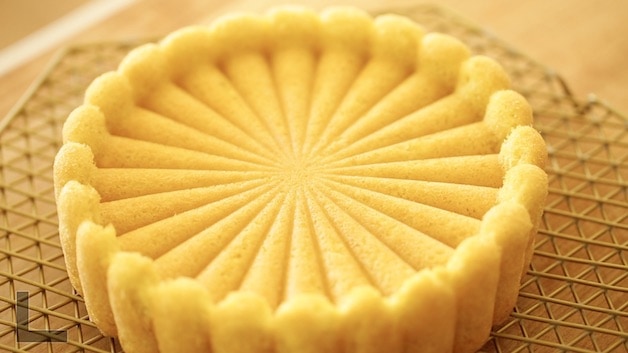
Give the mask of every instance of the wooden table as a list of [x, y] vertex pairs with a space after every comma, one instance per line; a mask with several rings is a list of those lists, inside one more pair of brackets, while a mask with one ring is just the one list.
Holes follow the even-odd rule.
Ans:
[[[593, 94], [621, 112], [628, 112], [628, 65], [625, 60], [628, 50], [628, 1], [616, 0], [591, 1], [587, 0], [534, 0], [518, 2], [479, 0], [445, 0], [437, 2], [479, 24], [487, 30], [544, 65], [557, 71], [566, 81], [578, 98], [586, 99], [589, 94]], [[145, 1], [139, 0], [115, 15], [95, 25], [65, 42], [61, 46], [86, 42], [160, 36], [182, 26], [193, 23], [206, 23], [220, 14], [234, 10], [260, 10], [281, 2], [274, 0], [241, 0], [227, 1], [213, 0]], [[48, 52], [12, 71], [0, 78], [0, 117], [4, 117], [26, 91], [29, 86], [42, 71], [53, 55], [54, 51]], [[318, 1], [306, 0], [299, 3], [320, 7], [330, 4], [351, 4], [374, 10], [416, 4], [416, 1], [404, 1], [378, 2], [373, 0], [363, 1]]]

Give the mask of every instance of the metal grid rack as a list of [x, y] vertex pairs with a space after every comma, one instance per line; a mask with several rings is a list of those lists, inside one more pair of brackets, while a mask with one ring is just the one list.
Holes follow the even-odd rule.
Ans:
[[[414, 18], [427, 29], [451, 34], [462, 40], [476, 53], [490, 56], [498, 60], [511, 75], [514, 88], [526, 96], [535, 110], [535, 126], [547, 141], [549, 156], [549, 193], [532, 263], [522, 283], [516, 308], [507, 322], [494, 330], [482, 352], [628, 352], [628, 263], [625, 256], [628, 246], [628, 204], [627, 200], [628, 158], [628, 119], [596, 99], [585, 101], [574, 98], [565, 83], [555, 73], [518, 52], [476, 25], [442, 8], [426, 5], [393, 10]], [[69, 112], [80, 103], [86, 86], [99, 74], [115, 68], [123, 56], [138, 43], [113, 42], [71, 47], [61, 53], [21, 102], [0, 124], [0, 351], [19, 352], [122, 352], [115, 339], [105, 338], [88, 319], [82, 298], [74, 293], [68, 279], [59, 242], [52, 176], [52, 162], [60, 143], [62, 124]]]

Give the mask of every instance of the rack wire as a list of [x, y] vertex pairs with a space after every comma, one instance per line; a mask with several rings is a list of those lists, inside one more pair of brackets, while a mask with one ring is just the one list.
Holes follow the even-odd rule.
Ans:
[[[498, 60], [511, 75], [514, 89], [526, 96], [535, 111], [535, 126], [545, 138], [548, 148], [549, 194], [531, 265], [522, 282], [517, 306], [506, 323], [494, 329], [482, 352], [588, 352], [628, 353], [628, 264], [625, 257], [628, 246], [627, 178], [628, 174], [628, 119], [597, 99], [579, 100], [571, 94], [566, 83], [551, 70], [525, 56], [477, 25], [443, 8], [427, 5], [389, 10], [412, 17], [429, 30], [451, 34], [462, 40], [476, 53], [490, 56]], [[66, 274], [58, 233], [58, 226], [52, 179], [52, 162], [59, 147], [62, 124], [69, 112], [81, 103], [85, 88], [97, 75], [115, 68], [125, 54], [140, 42], [113, 42], [73, 46], [61, 52], [24, 98], [0, 124], [0, 350], [14, 352], [123, 352], [116, 340], [103, 336], [89, 319], [82, 298], [73, 291]]]

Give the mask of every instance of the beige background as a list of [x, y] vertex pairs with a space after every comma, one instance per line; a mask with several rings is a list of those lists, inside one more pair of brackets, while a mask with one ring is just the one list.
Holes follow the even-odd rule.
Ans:
[[[628, 0], [529, 0], [516, 2], [512, 1], [466, 0], [443, 0], [431, 2], [446, 7], [480, 25], [492, 33], [539, 62], [557, 71], [567, 82], [577, 96], [584, 99], [592, 92], [622, 113], [628, 113], [628, 34]], [[0, 77], [0, 118], [5, 116], [37, 76], [41, 74], [55, 49], [73, 43], [159, 36], [189, 23], [206, 23], [219, 14], [236, 9], [259, 10], [282, 2], [271, 0], [235, 0], [229, 1], [209, 0], [138, 0], [111, 17], [57, 45], [36, 58]], [[11, 21], [4, 22], [0, 17], [1, 29], [0, 48], [11, 40], [6, 37], [19, 37], [58, 16], [89, 0], [62, 0], [52, 1], [30, 0], [1, 0], [0, 13]], [[330, 4], [349, 4], [375, 10], [393, 6], [403, 6], [420, 3], [416, 1], [311, 1], [288, 1], [320, 7]], [[10, 3], [18, 3], [23, 5], [4, 11]], [[36, 16], [33, 5], [39, 9]]]
[[2, 30], [0, 30], [0, 49], [6, 47], [33, 32], [41, 28], [68, 13], [72, 10], [83, 4], [90, 0], [60, 0], [56, 1], [28, 0], [0, 0], [0, 20]]

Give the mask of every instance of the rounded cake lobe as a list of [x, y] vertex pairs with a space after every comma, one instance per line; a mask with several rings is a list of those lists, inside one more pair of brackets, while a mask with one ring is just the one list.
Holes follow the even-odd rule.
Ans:
[[131, 114], [136, 105], [134, 97], [132, 81], [127, 76], [132, 78], [137, 82], [136, 87], [142, 83], [149, 84], [154, 88], [162, 78], [160, 74], [162, 70], [154, 68], [150, 69], [144, 62], [150, 56], [146, 53], [154, 46], [146, 46], [132, 50], [133, 55], [124, 59], [125, 65], [127, 71], [133, 71], [132, 67], [143, 67], [140, 69], [135, 69], [133, 73], [129, 72], [123, 73], [119, 71], [113, 71], [102, 74], [92, 81], [85, 92], [84, 105], [90, 105], [98, 108], [105, 117], [107, 121], [114, 118], [118, 115], [125, 117]]
[[493, 322], [494, 306], [499, 284], [499, 269], [501, 261], [500, 247], [493, 237], [481, 232], [479, 236], [467, 238], [457, 247], [456, 251], [446, 266], [449, 280], [455, 294], [456, 302], [455, 334], [453, 352], [474, 352], [480, 348], [488, 338]]
[[381, 293], [373, 287], [365, 286], [354, 288], [344, 301], [337, 304], [341, 317], [341, 333], [342, 341], [340, 351], [345, 352], [395, 352], [400, 351], [402, 342], [394, 309], [389, 301], [383, 300]]
[[120, 249], [116, 237], [115, 229], [110, 225], [102, 226], [91, 221], [84, 221], [78, 228], [76, 236], [76, 266], [81, 269], [79, 275], [81, 283], [82, 293], [90, 319], [94, 322], [103, 334], [107, 336], [117, 336], [117, 329], [113, 313], [110, 306], [109, 293], [107, 286], [107, 273], [113, 257]]
[[372, 38], [371, 49], [372, 56], [394, 61], [396, 64], [409, 70], [414, 69], [420, 40], [426, 32], [418, 24], [403, 16], [391, 14], [384, 14], [376, 17], [374, 21], [374, 34]]
[[548, 155], [545, 143], [540, 133], [530, 126], [525, 126], [514, 129], [502, 145], [500, 152], [500, 161], [504, 169], [507, 170], [519, 164], [532, 164], [544, 169], [546, 164]]
[[388, 299], [397, 319], [397, 330], [403, 347], [401, 351], [414, 352], [435, 353], [452, 352], [456, 330], [457, 298], [450, 280], [450, 276], [445, 266], [439, 266], [433, 269], [422, 270], [404, 283], [400, 290]]
[[283, 303], [276, 309], [273, 324], [275, 335], [276, 352], [306, 352], [310, 353], [327, 352], [338, 352], [341, 340], [340, 334], [340, 319], [338, 309], [325, 297], [318, 294], [304, 294], [295, 297], [291, 300]]
[[419, 49], [419, 59], [418, 70], [432, 80], [446, 85], [447, 91], [451, 92], [455, 87], [460, 71], [460, 65], [472, 55], [467, 46], [455, 38], [441, 33], [432, 32], [427, 34], [423, 37], [421, 46]]
[[527, 211], [529, 220], [532, 225], [528, 235], [528, 241], [524, 251], [525, 255], [525, 259], [521, 270], [523, 276], [527, 270], [531, 261], [533, 254], [536, 234], [540, 224], [547, 194], [548, 194], [548, 178], [544, 170], [537, 166], [532, 164], [521, 164], [509, 169], [505, 176], [504, 185], [500, 190], [498, 196], [498, 200], [505, 202], [513, 200], [523, 206]]
[[321, 23], [320, 18], [316, 12], [306, 7], [290, 6], [284, 6], [271, 9], [267, 13], [270, 22], [269, 35], [269, 50], [273, 51], [293, 47], [303, 47], [314, 51], [318, 50], [321, 27]]
[[272, 352], [275, 345], [275, 338], [277, 334], [275, 330], [273, 313], [267, 302], [258, 295], [241, 291], [229, 294], [225, 299], [212, 308], [209, 327], [210, 331], [205, 333], [210, 335], [213, 352]]
[[530, 126], [515, 127], [502, 145], [499, 155], [499, 160], [505, 172], [503, 187], [499, 189], [498, 201], [514, 200], [524, 206], [528, 212], [532, 226], [525, 252], [526, 255], [522, 269], [522, 276], [527, 270], [533, 255], [535, 239], [541, 219], [548, 191], [548, 177], [544, 170], [547, 158], [546, 146], [540, 133]]
[[101, 219], [99, 209], [100, 195], [90, 186], [84, 185], [75, 180], [71, 180], [64, 184], [57, 199], [57, 206], [59, 222], [59, 234], [60, 240], [64, 253], [64, 258], [71, 284], [80, 293], [82, 293], [82, 286], [80, 280], [79, 269], [76, 262], [77, 257], [76, 238], [77, 231], [83, 222], [90, 219], [96, 223], [100, 223]]
[[[133, 86], [141, 86], [141, 83], [148, 80], [155, 79], [148, 68], [136, 69], [129, 69], [131, 66], [142, 67], [147, 55], [138, 54], [137, 63], [133, 63], [127, 62], [127, 71], [133, 71], [132, 77], [136, 80], [129, 80], [125, 74], [118, 72], [110, 72], [103, 74], [95, 79], [88, 88], [85, 95], [85, 104], [97, 107], [104, 119], [103, 122], [106, 130], [103, 134], [104, 141], [110, 138], [106, 135], [133, 136], [133, 134], [130, 130], [139, 130], [137, 126], [132, 126], [133, 121], [138, 112], [138, 105], [136, 100], [140, 100], [149, 93], [134, 90]], [[141, 52], [145, 52], [151, 50], [146, 46]], [[97, 151], [101, 148], [94, 145], [92, 148]], [[133, 81], [140, 83], [140, 84], [131, 85]], [[128, 72], [126, 75], [132, 75]], [[151, 83], [157, 85], [157, 82]]]
[[500, 90], [507, 89], [510, 87], [510, 79], [502, 67], [494, 60], [488, 57], [479, 55], [476, 55], [471, 57], [462, 64], [456, 88], [464, 97], [464, 101], [470, 111], [482, 112], [483, 115], [489, 100], [493, 93]]
[[134, 353], [150, 353], [159, 352], [157, 341], [153, 327], [153, 315], [151, 311], [152, 299], [151, 295], [152, 291], [159, 282], [159, 275], [156, 271], [152, 260], [137, 253], [121, 252], [114, 253], [107, 275], [107, 284], [111, 308], [114, 315], [119, 341], [126, 351]]
[[75, 109], [69, 116], [64, 124], [62, 133], [64, 143], [71, 142], [79, 143], [88, 146], [96, 158], [100, 157], [99, 154], [104, 149], [108, 135], [105, 124], [105, 118], [101, 110], [96, 106], [89, 104], [84, 104]]
[[56, 154], [53, 165], [53, 174], [55, 194], [55, 199], [59, 199], [59, 194], [66, 183], [73, 180], [85, 185], [89, 185], [93, 184], [95, 175], [97, 168], [94, 163], [94, 157], [92, 151], [87, 145], [71, 141], [66, 141]]
[[509, 169], [505, 176], [504, 187], [500, 188], [499, 197], [500, 200], [515, 200], [526, 208], [533, 220], [537, 221], [537, 213], [541, 211], [544, 204], [545, 198], [547, 191], [547, 174], [539, 167], [532, 164], [520, 164]]
[[510, 90], [495, 91], [491, 96], [485, 114], [484, 121], [489, 127], [498, 140], [503, 141], [509, 136], [513, 128], [517, 126], [530, 126], [532, 123], [532, 110], [526, 99], [517, 92]]
[[485, 215], [480, 230], [480, 234], [494, 238], [496, 244], [501, 247], [501, 263], [499, 267], [499, 277], [493, 313], [492, 324], [499, 324], [505, 321], [514, 307], [517, 299], [522, 275], [521, 270], [524, 266], [526, 254], [521, 250], [526, 249], [532, 226], [526, 208], [514, 200], [510, 200], [500, 203], [488, 211]]
[[[100, 101], [103, 105], [111, 107], [114, 102], [124, 102], [126, 110], [122, 110], [123, 113], [129, 113], [132, 106], [140, 104], [162, 86], [170, 81], [171, 73], [167, 71], [166, 59], [161, 48], [158, 44], [150, 43], [136, 48], [127, 54], [120, 64], [116, 73], [111, 73], [111, 75], [118, 74], [119, 78], [115, 83], [108, 83], [120, 90], [118, 91], [112, 87], [106, 87], [105, 99], [111, 97], [115, 98], [110, 101]], [[98, 91], [97, 87], [94, 91]]]
[[345, 50], [353, 52], [367, 54], [373, 31], [374, 31], [372, 18], [367, 12], [351, 7], [342, 7], [338, 6], [324, 9], [319, 15], [321, 24], [320, 44], [324, 51]]
[[150, 292], [151, 302], [151, 314], [153, 318], [153, 327], [160, 352], [212, 352], [212, 343], [209, 336], [210, 319], [214, 314], [210, 307], [210, 300], [206, 289], [197, 282], [190, 278], [180, 278], [173, 280], [159, 282]]
[[219, 18], [209, 26], [212, 38], [212, 51], [222, 58], [241, 52], [255, 52], [264, 51], [268, 48], [270, 27], [270, 22], [268, 17], [255, 14], [242, 12], [229, 14]]
[[172, 76], [173, 80], [177, 81], [188, 73], [199, 67], [209, 65], [215, 61], [218, 54], [214, 50], [213, 37], [211, 31], [207, 26], [191, 26], [180, 29], [166, 36], [159, 44], [162, 49], [165, 61]]

